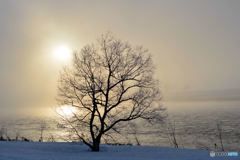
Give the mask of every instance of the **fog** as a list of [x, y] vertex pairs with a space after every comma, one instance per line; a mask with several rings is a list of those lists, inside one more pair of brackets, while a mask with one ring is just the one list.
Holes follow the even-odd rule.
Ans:
[[240, 38], [240, 1], [209, 0], [189, 1], [138, 1], [96, 1], [76, 1], [62, 0], [42, 1], [12, 0], [6, 1], [0, 0], [0, 111], [0, 115], [10, 116], [18, 114], [39, 115], [47, 115], [50, 108], [56, 105], [57, 84], [58, 74], [63, 65], [51, 58], [52, 51], [57, 45], [66, 44], [73, 49], [79, 50], [83, 46], [94, 41], [103, 33], [110, 31], [119, 38], [128, 41], [134, 45], [142, 45], [151, 51], [156, 67], [156, 77], [159, 78], [163, 96], [170, 99], [179, 99], [180, 94], [184, 100], [191, 100], [193, 96], [184, 96], [191, 94], [198, 98], [203, 92], [205, 97], [211, 97], [218, 100], [221, 92], [221, 99], [230, 94], [235, 100], [239, 100], [239, 87], [240, 77], [239, 68], [240, 50], [239, 46]]

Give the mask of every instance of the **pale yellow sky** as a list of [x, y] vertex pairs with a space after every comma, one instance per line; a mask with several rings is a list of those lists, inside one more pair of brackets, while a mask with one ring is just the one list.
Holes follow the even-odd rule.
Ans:
[[52, 58], [53, 51], [57, 46], [66, 45], [73, 49], [79, 49], [86, 44], [94, 42], [99, 35], [105, 32], [110, 31], [122, 40], [126, 40], [135, 45], [142, 45], [150, 50], [153, 56], [157, 69], [156, 75], [160, 80], [162, 89], [164, 94], [170, 94], [175, 92], [234, 89], [239, 88], [240, 76], [239, 71], [240, 47], [239, 49], [240, 35], [240, 23], [239, 19], [240, 11], [240, 1], [234, 0], [225, 1], [223, 0], [199, 0], [193, 1], [189, 0], [151, 1], [144, 0], [122, 1], [75, 1], [64, 0], [40, 1], [12, 0], [8, 1], [0, 0], [0, 72], [1, 76], [0, 83], [0, 105], [1, 111], [9, 113], [24, 111], [30, 112], [44, 108], [48, 108], [55, 105], [56, 88], [56, 84], [58, 73], [63, 64]]

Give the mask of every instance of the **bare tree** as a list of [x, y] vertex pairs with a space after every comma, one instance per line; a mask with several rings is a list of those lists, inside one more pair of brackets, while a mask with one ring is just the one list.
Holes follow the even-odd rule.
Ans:
[[43, 133], [46, 128], [46, 122], [44, 121], [42, 121], [40, 125], [40, 135], [39, 142], [43, 142]]
[[48, 139], [47, 141], [50, 142], [55, 142], [55, 139], [53, 135], [51, 134]]
[[140, 124], [138, 123], [142, 124], [139, 122], [135, 122], [133, 123], [129, 123], [127, 128], [126, 126], [127, 133], [131, 135], [132, 135], [133, 138], [130, 138], [135, 140], [135, 144], [139, 146], [141, 145], [141, 143], [139, 139], [138, 134], [139, 133], [138, 130], [139, 126], [136, 124]]
[[134, 123], [132, 127], [133, 127], [133, 135], [135, 139], [137, 145], [140, 146], [141, 144], [139, 139], [137, 135], [137, 127]]
[[175, 148], [179, 148], [179, 147], [176, 137], [176, 128], [175, 121], [171, 122], [169, 119], [166, 125], [167, 125], [167, 133], [168, 139], [171, 145], [172, 144]]
[[3, 127], [0, 129], [0, 141], [2, 141], [7, 140], [4, 138], [4, 134], [7, 138], [7, 129]]
[[59, 95], [57, 99], [60, 106], [65, 105], [75, 107], [77, 111], [73, 112], [73, 116], [62, 116], [65, 127], [71, 130], [77, 138], [91, 148], [92, 151], [99, 151], [99, 147], [101, 140], [104, 136], [110, 136], [111, 131], [118, 131], [126, 122], [133, 121], [137, 119], [143, 119], [154, 124], [154, 122], [160, 121], [163, 119], [165, 110], [159, 103], [161, 98], [158, 86], [158, 81], [153, 78], [154, 70], [152, 59], [148, 51], [142, 47], [133, 47], [126, 42], [124, 42], [115, 38], [110, 34], [104, 34], [95, 44], [84, 46], [80, 52], [75, 52], [72, 65], [64, 68], [60, 75], [59, 84]]
[[[219, 139], [221, 147], [221, 150], [224, 151], [224, 149], [222, 137], [222, 131], [223, 133], [222, 128], [222, 123], [218, 121], [217, 122], [216, 126], [217, 124], [217, 134], [219, 135], [217, 135]], [[215, 148], [216, 148], [216, 147], [215, 146]]]

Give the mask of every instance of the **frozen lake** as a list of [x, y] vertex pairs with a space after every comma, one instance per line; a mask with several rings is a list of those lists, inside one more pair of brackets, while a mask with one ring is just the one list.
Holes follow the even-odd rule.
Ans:
[[[164, 104], [168, 109], [170, 120], [175, 121], [176, 131], [176, 138], [179, 145], [182, 148], [215, 149], [220, 147], [220, 142], [218, 138], [217, 126], [217, 122], [221, 122], [223, 131], [222, 132], [223, 142], [225, 150], [240, 151], [240, 101], [221, 101], [217, 102], [213, 101], [206, 101], [184, 102], [178, 101], [180, 102], [168, 102]], [[14, 138], [17, 136], [23, 136], [34, 141], [38, 141], [40, 136], [40, 128], [43, 118], [17, 118], [15, 119], [7, 119], [1, 120], [0, 125], [2, 131], [7, 132], [8, 137]], [[171, 146], [167, 134], [167, 130], [165, 126], [161, 125], [154, 127], [140, 123], [136, 136], [141, 144], [142, 145], [146, 145]], [[43, 137], [44, 141], [52, 141], [53, 139], [56, 141], [66, 141], [67, 134], [57, 127], [57, 124], [53, 116], [52, 118], [48, 118], [44, 120], [47, 124], [47, 128], [43, 131]], [[127, 138], [120, 137], [121, 143], [129, 143], [136, 144], [135, 135], [133, 134], [128, 134]]]

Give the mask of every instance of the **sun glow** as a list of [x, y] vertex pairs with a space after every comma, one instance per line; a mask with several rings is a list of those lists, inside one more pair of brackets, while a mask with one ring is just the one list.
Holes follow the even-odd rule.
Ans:
[[62, 45], [57, 47], [54, 49], [54, 58], [59, 61], [62, 62], [69, 62], [71, 60], [72, 56], [72, 52], [70, 48], [66, 45]]
[[62, 107], [58, 107], [57, 110], [56, 110], [59, 115], [66, 117], [70, 117], [74, 116], [75, 111], [76, 113], [76, 108], [69, 106], [60, 106]]

